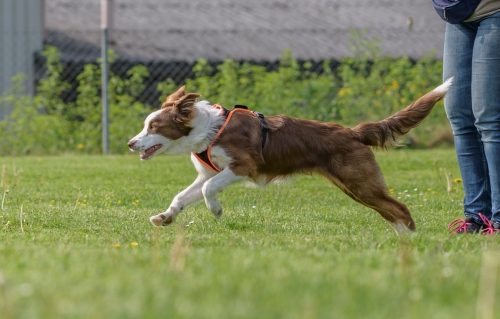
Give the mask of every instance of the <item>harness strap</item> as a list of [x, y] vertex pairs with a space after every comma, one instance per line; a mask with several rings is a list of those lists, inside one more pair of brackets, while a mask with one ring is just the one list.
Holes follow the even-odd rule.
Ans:
[[[257, 115], [263, 126], [262, 131], [262, 148], [264, 148], [266, 142], [267, 136], [267, 134], [269, 130], [269, 128], [266, 121], [264, 116], [262, 113], [254, 111], [251, 112]], [[248, 107], [243, 105], [235, 105], [233, 109], [237, 109], [239, 108], [243, 109], [248, 110]]]
[[205, 151], [198, 153], [192, 153], [202, 164], [208, 168], [217, 172], [220, 172], [220, 169], [212, 163], [208, 155], [208, 150], [205, 150]]
[[205, 151], [198, 153], [193, 153], [194, 156], [204, 165], [208, 168], [214, 171], [219, 172], [222, 170], [212, 161], [210, 153], [213, 145], [216, 140], [221, 134], [224, 130], [228, 124], [232, 116], [236, 112], [244, 112], [249, 113], [259, 118], [263, 126], [262, 131], [262, 148], [264, 148], [266, 141], [269, 128], [263, 114], [256, 112], [248, 110], [247, 106], [239, 105], [235, 105], [233, 109], [229, 110], [215, 103], [212, 107], [220, 109], [222, 114], [221, 115], [227, 117], [224, 123], [216, 134], [214, 138]]
[[263, 126], [262, 131], [262, 148], [264, 148], [266, 142], [267, 136], [267, 134], [269, 130], [267, 123], [263, 114], [258, 112], [253, 112], [256, 113]]

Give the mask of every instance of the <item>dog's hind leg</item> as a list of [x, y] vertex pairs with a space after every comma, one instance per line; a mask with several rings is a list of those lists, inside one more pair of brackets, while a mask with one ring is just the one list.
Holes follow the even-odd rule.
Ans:
[[168, 209], [163, 213], [150, 217], [150, 221], [156, 226], [165, 226], [172, 223], [175, 219], [178, 214], [189, 205], [197, 202], [203, 199], [202, 188], [206, 181], [211, 177], [201, 173], [200, 173], [194, 182], [188, 187], [177, 195], [176, 195]]
[[218, 219], [222, 214], [222, 208], [220, 204], [218, 199], [216, 198], [216, 194], [227, 186], [231, 184], [245, 179], [245, 177], [234, 174], [230, 168], [225, 168], [218, 174], [208, 180], [203, 186], [202, 191], [205, 202], [207, 207], [213, 214]]
[[391, 224], [397, 233], [416, 230], [415, 224], [407, 207], [390, 196], [380, 168], [376, 162], [373, 153], [368, 148], [369, 154], [365, 153], [358, 157], [356, 156], [351, 157], [349, 161], [344, 162], [341, 168], [335, 165], [331, 167], [325, 177], [340, 188], [344, 192], [356, 201], [375, 210], [387, 221]]

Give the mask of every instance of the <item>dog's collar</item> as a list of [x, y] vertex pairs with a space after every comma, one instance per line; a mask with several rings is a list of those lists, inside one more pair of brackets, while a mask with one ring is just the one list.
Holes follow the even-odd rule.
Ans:
[[266, 141], [269, 128], [265, 119], [264, 115], [258, 112], [248, 110], [248, 107], [241, 105], [235, 105], [231, 111], [227, 109], [218, 104], [211, 105], [214, 108], [220, 109], [221, 115], [227, 119], [225, 121], [206, 150], [202, 152], [193, 154], [200, 162], [208, 168], [218, 173], [222, 170], [212, 161], [210, 152], [213, 145], [216, 140], [224, 130], [228, 124], [232, 116], [236, 112], [246, 112], [258, 117], [262, 124], [262, 148], [264, 148]]

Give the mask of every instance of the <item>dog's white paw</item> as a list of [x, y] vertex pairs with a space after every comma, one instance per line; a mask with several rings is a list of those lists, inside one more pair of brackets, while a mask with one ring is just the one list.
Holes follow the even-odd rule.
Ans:
[[211, 211], [215, 218], [218, 219], [222, 216], [223, 210], [221, 206], [220, 209], [216, 211]]
[[215, 199], [206, 202], [207, 206], [207, 208], [211, 211], [215, 218], [219, 219], [222, 215], [223, 209], [217, 199]]
[[171, 215], [167, 216], [163, 214], [160, 214], [150, 217], [150, 222], [155, 226], [166, 226], [170, 224], [174, 221], [174, 219], [173, 215]]

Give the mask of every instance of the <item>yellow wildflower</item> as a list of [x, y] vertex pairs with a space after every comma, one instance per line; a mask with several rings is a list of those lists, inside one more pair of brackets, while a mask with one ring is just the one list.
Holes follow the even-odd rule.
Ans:
[[350, 94], [351, 91], [350, 88], [341, 88], [338, 93], [339, 96], [341, 96], [345, 95]]

